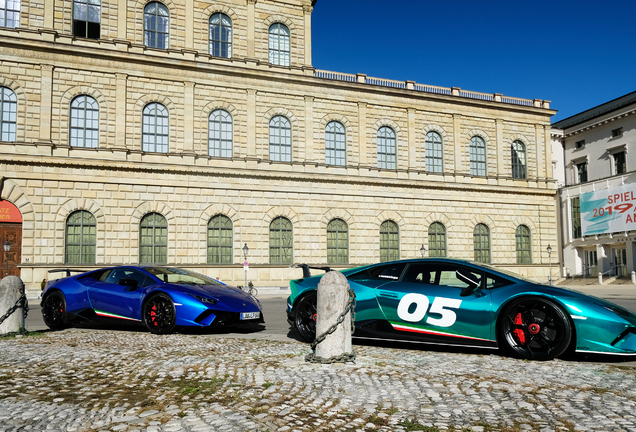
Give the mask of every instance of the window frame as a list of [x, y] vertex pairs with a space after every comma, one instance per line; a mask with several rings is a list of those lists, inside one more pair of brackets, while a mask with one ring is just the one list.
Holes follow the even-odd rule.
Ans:
[[[170, 12], [166, 5], [158, 1], [154, 1], [147, 4], [144, 8], [144, 45], [149, 48], [162, 49], [169, 49], [170, 20]], [[155, 29], [148, 29], [148, 20], [154, 17]], [[148, 12], [149, 9], [154, 6], [156, 11], [152, 12]], [[165, 26], [160, 26], [161, 20], [165, 20]], [[160, 11], [164, 12], [166, 14], [161, 16]]]
[[447, 247], [446, 228], [443, 223], [437, 221], [429, 225], [428, 232], [428, 239], [429, 257], [447, 257]]
[[[101, 0], [73, 0], [73, 22], [72, 27], [73, 35], [76, 37], [88, 39], [100, 39], [101, 31]], [[82, 7], [84, 9], [83, 14], [86, 16], [82, 19], [77, 17], [78, 9], [80, 14]], [[97, 16], [97, 21], [91, 19], [91, 9]], [[82, 28], [82, 32], [78, 31]]]
[[532, 264], [532, 244], [531, 231], [529, 227], [522, 224], [517, 227], [515, 231], [516, 256], [517, 260], [517, 264]]
[[[230, 17], [221, 12], [216, 12], [210, 16], [208, 23], [209, 25], [209, 54], [214, 57], [227, 58], [232, 58], [232, 45], [233, 23]], [[214, 17], [218, 17], [219, 23], [212, 24]], [[213, 33], [218, 28], [218, 37], [217, 39]], [[224, 19], [228, 21], [229, 25], [223, 23]], [[227, 37], [224, 39], [224, 34]]]
[[[291, 162], [292, 158], [292, 128], [291, 121], [286, 117], [282, 115], [276, 115], [271, 118], [269, 124], [269, 154], [270, 160], [280, 162]], [[283, 150], [289, 150], [283, 153]]]
[[379, 240], [380, 252], [380, 262], [394, 261], [400, 259], [400, 237], [399, 226], [394, 220], [385, 220], [380, 226], [379, 234], [380, 234]]
[[[626, 150], [621, 151], [616, 151], [611, 154], [612, 158], [612, 167], [613, 175], [618, 175], [627, 173], [627, 167]], [[618, 161], [619, 155], [622, 159], [622, 161]], [[621, 165], [623, 169], [619, 170], [619, 168]]]
[[476, 262], [490, 264], [491, 262], [491, 248], [490, 229], [486, 224], [480, 223], [475, 226], [473, 233], [473, 241], [474, 261]]
[[348, 224], [343, 219], [335, 218], [328, 223], [326, 231], [327, 237], [327, 264], [333, 264], [344, 265], [349, 264], [349, 235]]
[[474, 135], [470, 140], [469, 147], [470, 145], [470, 172], [471, 176], [486, 177], [487, 175], [487, 148], [485, 139], [478, 135]]
[[[0, 89], [0, 141], [5, 142], [15, 142], [17, 139], [17, 96], [13, 90], [8, 87], [1, 86]], [[9, 111], [5, 110], [8, 106]]]
[[573, 238], [582, 238], [581, 212], [580, 211], [580, 197], [575, 197], [571, 199], [571, 217], [572, 229], [571, 233]]
[[210, 218], [207, 227], [207, 264], [233, 264], [233, 224], [231, 219], [225, 215], [221, 214], [217, 214]]
[[[216, 109], [209, 114], [208, 121], [208, 155], [212, 157], [233, 158], [233, 119], [230, 113], [222, 109]], [[216, 113], [216, 118], [212, 118]], [[213, 136], [216, 133], [218, 137]], [[229, 140], [227, 137], [229, 134]]]
[[[291, 54], [291, 32], [285, 24], [277, 22], [270, 25], [268, 32], [269, 37], [268, 41], [269, 63], [273, 65], [286, 67], [290, 66]], [[285, 30], [286, 34], [281, 34], [280, 30]]]
[[334, 120], [329, 122], [325, 127], [325, 162], [327, 165], [340, 166], [346, 166], [346, 129], [342, 123]]
[[69, 146], [79, 148], [99, 148], [99, 103], [92, 96], [86, 95], [79, 95], [72, 99], [70, 106], [69, 127]]
[[436, 131], [428, 131], [425, 137], [425, 164], [427, 172], [438, 173], [444, 173], [443, 137]]
[[588, 171], [587, 169], [588, 165], [588, 161], [584, 161], [582, 162], [575, 163], [577, 184], [584, 183], [588, 182]]
[[[20, 28], [21, 8], [21, 0], [15, 0], [13, 1], [6, 1], [4, 7], [0, 9], [4, 12], [2, 22], [0, 22], [0, 27], [5, 28]], [[10, 3], [13, 7], [17, 7], [17, 9], [10, 9]]]
[[377, 136], [377, 163], [379, 169], [384, 169], [393, 170], [397, 169], [397, 136], [393, 128], [387, 126], [383, 126], [378, 129]]
[[[89, 265], [96, 263], [96, 248], [97, 226], [95, 216], [90, 212], [86, 210], [76, 210], [67, 217], [65, 224], [65, 250], [64, 252], [65, 264]], [[70, 241], [70, 236], [76, 237], [77, 241]], [[79, 232], [68, 232], [73, 231], [79, 228]], [[78, 248], [72, 252], [71, 248]], [[80, 219], [76, 222], [72, 219]], [[75, 259], [70, 257], [78, 257]]]
[[511, 145], [511, 163], [512, 175], [513, 179], [527, 180], [527, 153], [525, 144], [519, 140], [515, 140]]
[[269, 227], [269, 254], [270, 264], [274, 264], [278, 265], [283, 264], [292, 264], [293, 262], [294, 251], [293, 244], [293, 225], [290, 220], [282, 216], [280, 216], [273, 219]]
[[[163, 104], [156, 102], [150, 102], [144, 106], [142, 113], [142, 151], [152, 153], [169, 153], [169, 112]], [[158, 119], [165, 119], [165, 124], [158, 124]], [[165, 146], [165, 150], [158, 150], [158, 146]], [[158, 114], [159, 110], [159, 108], [166, 114]], [[162, 142], [158, 143], [158, 137], [163, 138]], [[154, 108], [156, 108], [153, 113], [149, 111]], [[157, 129], [160, 129], [162, 133], [158, 133]], [[152, 128], [152, 131], [146, 129], [148, 128]], [[153, 120], [151, 122], [146, 120]]]
[[[167, 264], [168, 250], [168, 227], [167, 219], [162, 214], [155, 212], [151, 212], [144, 215], [139, 222], [139, 264]], [[144, 253], [144, 248], [151, 248], [150, 254]], [[151, 235], [144, 234], [144, 229], [151, 230]], [[157, 238], [165, 238], [164, 242], [157, 242]], [[143, 243], [146, 238], [151, 238], [151, 242]], [[164, 224], [157, 224], [158, 219]], [[145, 222], [151, 220], [150, 224]], [[159, 236], [156, 232], [160, 230]], [[150, 261], [146, 259], [150, 256]], [[160, 249], [159, 253], [156, 249]]]

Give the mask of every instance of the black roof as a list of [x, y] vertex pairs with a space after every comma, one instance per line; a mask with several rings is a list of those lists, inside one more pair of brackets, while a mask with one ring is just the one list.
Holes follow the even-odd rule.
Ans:
[[565, 129], [576, 125], [624, 107], [636, 103], [636, 91], [597, 106], [565, 119], [552, 124], [552, 127], [561, 129]]

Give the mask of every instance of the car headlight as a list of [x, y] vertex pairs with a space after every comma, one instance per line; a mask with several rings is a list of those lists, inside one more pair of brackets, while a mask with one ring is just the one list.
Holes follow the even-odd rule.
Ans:
[[205, 304], [216, 304], [218, 303], [218, 299], [207, 297], [191, 294], [190, 295], [201, 302]]

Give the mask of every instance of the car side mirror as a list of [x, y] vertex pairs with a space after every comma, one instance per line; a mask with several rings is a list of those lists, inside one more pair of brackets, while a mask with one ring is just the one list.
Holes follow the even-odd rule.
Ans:
[[466, 271], [462, 269], [457, 269], [456, 274], [457, 278], [468, 285], [460, 294], [461, 297], [467, 296], [475, 292], [479, 288], [480, 284], [480, 279], [476, 277], [473, 273]]
[[138, 283], [135, 279], [125, 278], [124, 278], [119, 280], [118, 285], [119, 285], [132, 288], [130, 290], [130, 291], [134, 291], [138, 287]]

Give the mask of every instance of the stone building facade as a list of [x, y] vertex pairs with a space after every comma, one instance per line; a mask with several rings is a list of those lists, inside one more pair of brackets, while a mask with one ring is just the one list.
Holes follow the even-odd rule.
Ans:
[[524, 99], [314, 69], [311, 62], [311, 14], [317, 0], [247, 0], [138, 2], [133, 0], [25, 0], [0, 23], [0, 82], [4, 111], [0, 143], [1, 203], [19, 208], [21, 244], [14, 244], [19, 271], [29, 289], [37, 289], [51, 268], [89, 268], [127, 263], [154, 262], [188, 268], [235, 283], [244, 281], [243, 246], [248, 245], [249, 277], [257, 286], [283, 286], [301, 273], [288, 267], [292, 261], [344, 268], [387, 259], [417, 257], [423, 245], [430, 254], [487, 261], [545, 282], [548, 272], [547, 244], [556, 244], [555, 185], [552, 174], [549, 101]]

